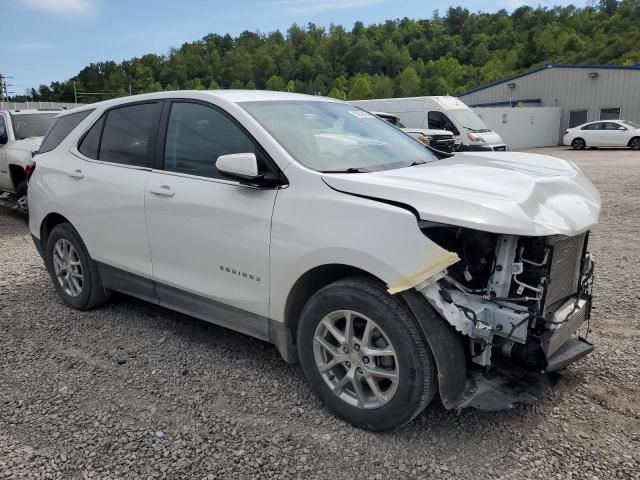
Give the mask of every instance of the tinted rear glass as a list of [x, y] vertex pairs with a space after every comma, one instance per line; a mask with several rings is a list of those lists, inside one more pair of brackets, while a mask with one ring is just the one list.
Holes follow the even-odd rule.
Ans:
[[71, 114], [55, 119], [53, 124], [40, 146], [39, 153], [44, 153], [52, 150], [56, 148], [82, 120], [88, 116], [93, 110], [87, 110]]

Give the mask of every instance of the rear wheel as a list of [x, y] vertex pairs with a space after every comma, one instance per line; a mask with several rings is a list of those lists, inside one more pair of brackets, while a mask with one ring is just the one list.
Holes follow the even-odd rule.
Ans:
[[382, 285], [367, 279], [354, 277], [333, 283], [317, 292], [303, 308], [298, 331], [298, 348], [302, 367], [313, 389], [323, 402], [340, 417], [359, 427], [374, 430], [388, 429], [407, 423], [420, 413], [433, 398], [437, 391], [435, 362], [429, 349], [407, 307], [388, 294]]
[[585, 148], [586, 144], [584, 140], [581, 138], [577, 138], [575, 139], [574, 139], [571, 145], [572, 145], [573, 149], [577, 150], [581, 150]]
[[76, 309], [85, 310], [93, 308], [105, 302], [108, 296], [101, 284], [95, 263], [90, 257], [85, 246], [76, 230], [69, 223], [63, 223], [54, 227], [47, 238], [46, 257], [46, 265], [54, 284], [55, 289], [63, 301], [68, 305]]
[[19, 212], [26, 218], [28, 218], [28, 199], [27, 195], [28, 191], [28, 185], [26, 180], [23, 180], [18, 186], [16, 190], [16, 205]]
[[629, 143], [629, 147], [634, 150], [640, 150], [640, 137], [635, 137], [631, 139]]

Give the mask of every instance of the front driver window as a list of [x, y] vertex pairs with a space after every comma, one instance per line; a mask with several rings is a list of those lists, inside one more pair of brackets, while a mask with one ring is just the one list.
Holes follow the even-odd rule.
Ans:
[[196, 103], [174, 102], [172, 105], [167, 128], [164, 157], [164, 170], [212, 178], [224, 178], [216, 169], [215, 164], [218, 157], [222, 155], [240, 153], [258, 153], [252, 140], [232, 121], [221, 112], [213, 108]]

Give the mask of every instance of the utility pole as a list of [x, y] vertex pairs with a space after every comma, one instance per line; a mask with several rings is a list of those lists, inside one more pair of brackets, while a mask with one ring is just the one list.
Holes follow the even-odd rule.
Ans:
[[130, 84], [129, 82], [129, 96], [133, 95], [132, 94], [131, 82]]
[[74, 99], [75, 107], [77, 107], [77, 94], [76, 83], [74, 80], [73, 84], [74, 94]]
[[0, 75], [0, 102], [4, 101], [6, 96], [6, 88], [5, 84], [4, 77], [1, 73]]

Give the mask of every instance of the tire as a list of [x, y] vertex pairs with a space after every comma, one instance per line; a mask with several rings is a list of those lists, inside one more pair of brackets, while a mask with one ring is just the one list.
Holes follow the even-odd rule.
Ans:
[[633, 150], [640, 150], [640, 137], [633, 137], [629, 142], [629, 147]]
[[26, 180], [23, 180], [18, 186], [16, 190], [16, 204], [18, 212], [28, 221], [28, 199], [27, 195], [28, 191], [28, 185]]
[[[77, 310], [86, 310], [91, 309], [102, 304], [109, 298], [101, 283], [95, 262], [91, 259], [84, 244], [76, 230], [68, 223], [61, 223], [53, 228], [48, 237], [46, 248], [46, 265], [58, 294], [65, 304]], [[72, 277], [74, 273], [82, 278]], [[63, 263], [66, 267], [60, 268]]]
[[581, 138], [577, 138], [572, 141], [571, 146], [572, 146], [574, 150], [583, 150], [586, 146], [586, 142]]
[[[313, 390], [328, 408], [341, 418], [358, 427], [370, 430], [386, 430], [406, 424], [422, 412], [437, 393], [437, 378], [434, 358], [411, 313], [405, 305], [387, 293], [383, 285], [365, 278], [351, 277], [331, 284], [318, 291], [303, 308], [297, 334], [299, 356], [303, 370]], [[350, 342], [345, 336], [348, 315], [354, 334]], [[327, 324], [333, 325], [333, 332], [342, 337], [343, 343], [327, 328]], [[375, 394], [371, 381], [375, 383], [379, 395]], [[321, 368], [331, 367], [322, 373]], [[367, 328], [370, 334], [365, 339]]]

